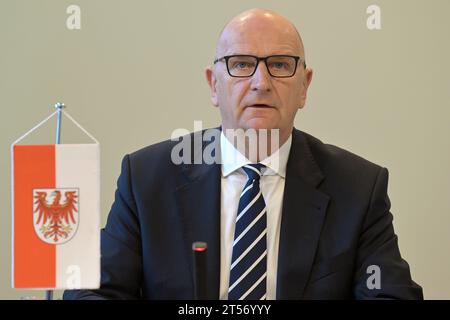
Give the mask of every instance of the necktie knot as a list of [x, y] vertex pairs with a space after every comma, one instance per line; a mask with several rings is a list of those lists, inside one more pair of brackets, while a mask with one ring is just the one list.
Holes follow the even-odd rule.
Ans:
[[255, 180], [259, 180], [261, 176], [261, 169], [265, 167], [263, 164], [258, 163], [256, 164], [248, 164], [242, 167], [248, 177], [248, 179]]

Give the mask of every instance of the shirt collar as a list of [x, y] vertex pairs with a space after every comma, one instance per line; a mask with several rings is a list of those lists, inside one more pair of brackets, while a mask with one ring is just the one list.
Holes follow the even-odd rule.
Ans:
[[[222, 130], [220, 138], [221, 158], [221, 165], [222, 175], [225, 177], [236, 170], [247, 164], [252, 163], [241, 153], [240, 153], [226, 137]], [[287, 163], [292, 143], [292, 133], [286, 142], [276, 151], [268, 157], [259, 162], [267, 167], [267, 169], [263, 171], [263, 175], [273, 175], [277, 174], [285, 179]]]

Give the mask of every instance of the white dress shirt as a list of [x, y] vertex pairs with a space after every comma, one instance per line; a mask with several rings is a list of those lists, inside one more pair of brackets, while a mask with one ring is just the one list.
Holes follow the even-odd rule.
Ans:
[[[221, 256], [220, 279], [220, 299], [224, 300], [228, 299], [228, 294], [230, 269], [233, 246], [236, 216], [241, 192], [248, 179], [241, 166], [252, 163], [234, 147], [222, 132], [220, 140], [221, 154], [221, 169], [222, 173], [221, 182]], [[262, 175], [260, 181], [261, 192], [266, 204], [267, 212], [267, 289], [266, 299], [271, 300], [276, 299], [276, 286], [279, 240], [282, 206], [285, 183], [286, 167], [292, 141], [291, 135], [286, 142], [275, 152], [270, 156], [259, 162], [267, 167], [262, 169]]]

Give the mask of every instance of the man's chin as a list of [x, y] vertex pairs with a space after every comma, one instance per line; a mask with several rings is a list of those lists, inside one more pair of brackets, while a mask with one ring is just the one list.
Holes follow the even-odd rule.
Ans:
[[268, 119], [258, 118], [254, 119], [252, 119], [246, 122], [242, 127], [244, 129], [252, 129], [256, 130], [265, 129], [269, 130], [272, 129], [278, 129], [278, 126], [274, 123]]

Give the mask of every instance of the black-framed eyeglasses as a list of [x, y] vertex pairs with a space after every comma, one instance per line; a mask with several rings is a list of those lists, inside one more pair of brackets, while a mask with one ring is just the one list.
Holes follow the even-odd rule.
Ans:
[[264, 61], [269, 74], [273, 77], [282, 78], [292, 77], [296, 73], [298, 61], [302, 59], [298, 56], [284, 55], [273, 55], [265, 57], [259, 57], [251, 55], [228, 55], [214, 60], [214, 65], [220, 61], [224, 60], [226, 64], [228, 72], [230, 76], [244, 78], [253, 76], [258, 66], [260, 61]]

